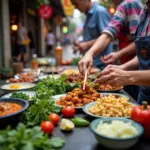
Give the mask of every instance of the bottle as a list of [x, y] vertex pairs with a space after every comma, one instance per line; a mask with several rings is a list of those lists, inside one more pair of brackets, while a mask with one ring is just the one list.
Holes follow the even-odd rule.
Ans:
[[58, 43], [56, 48], [55, 49], [55, 54], [56, 62], [56, 66], [60, 66], [62, 63], [62, 46], [61, 48], [60, 43]]
[[33, 54], [32, 59], [32, 69], [38, 69], [38, 63], [37, 58], [37, 54]]

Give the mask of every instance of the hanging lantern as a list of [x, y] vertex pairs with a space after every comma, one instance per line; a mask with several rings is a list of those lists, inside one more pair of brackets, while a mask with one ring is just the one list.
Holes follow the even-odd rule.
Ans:
[[50, 18], [51, 17], [53, 12], [52, 8], [48, 5], [47, 4], [43, 4], [43, 6], [42, 4], [38, 10], [38, 13], [41, 18], [46, 19]]

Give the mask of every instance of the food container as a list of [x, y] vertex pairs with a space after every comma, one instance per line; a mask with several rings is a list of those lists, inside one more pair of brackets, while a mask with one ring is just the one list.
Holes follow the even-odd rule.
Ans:
[[[108, 148], [114, 149], [116, 150], [127, 149], [135, 145], [138, 141], [141, 136], [142, 136], [143, 132], [143, 127], [139, 124], [131, 120], [127, 119], [121, 119], [117, 118], [119, 119], [109, 118], [104, 118], [102, 119], [97, 119], [92, 122], [90, 126], [90, 127], [96, 138], [99, 143], [104, 146]], [[121, 138], [113, 138], [104, 136], [96, 132], [98, 131], [96, 131], [98, 124], [99, 126], [100, 121], [107, 123], [111, 123], [113, 120], [117, 120], [122, 121], [128, 123], [130, 123], [137, 128], [138, 132], [139, 133], [135, 136], [128, 138], [119, 139]]]
[[7, 127], [9, 125], [14, 126], [20, 121], [20, 117], [23, 112], [28, 108], [29, 104], [29, 102], [25, 100], [19, 99], [6, 98], [2, 98], [1, 97], [0, 102], [7, 102], [14, 103], [18, 104], [22, 106], [22, 109], [14, 113], [8, 115], [0, 116], [0, 129]]

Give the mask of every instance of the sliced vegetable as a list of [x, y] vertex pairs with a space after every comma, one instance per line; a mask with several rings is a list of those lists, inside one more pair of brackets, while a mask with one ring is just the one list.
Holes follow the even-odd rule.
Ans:
[[50, 145], [51, 143], [52, 148], [58, 149], [62, 148], [65, 144], [65, 140], [59, 137], [55, 137], [50, 140]]
[[53, 126], [52, 122], [48, 121], [43, 121], [45, 122], [42, 122], [40, 126], [43, 132], [47, 134], [51, 134], [52, 133], [54, 129], [54, 124]]
[[75, 126], [80, 127], [84, 127], [89, 126], [90, 122], [82, 118], [73, 118], [72, 121], [73, 122]]
[[74, 126], [73, 122], [67, 119], [62, 119], [60, 125], [60, 129], [66, 131], [71, 131], [74, 127]]
[[75, 113], [75, 109], [73, 107], [69, 106], [66, 107], [65, 106], [62, 110], [62, 113], [64, 117], [73, 117]]
[[56, 114], [51, 114], [47, 117], [49, 117], [50, 121], [53, 121], [51, 122], [55, 125], [59, 123], [60, 117]]

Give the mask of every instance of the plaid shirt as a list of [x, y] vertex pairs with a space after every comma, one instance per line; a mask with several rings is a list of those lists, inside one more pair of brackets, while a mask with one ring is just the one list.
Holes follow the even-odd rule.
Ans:
[[129, 41], [131, 41], [133, 40], [133, 36], [135, 33], [139, 22], [139, 18], [140, 12], [143, 7], [143, 6], [140, 0], [124, 0], [117, 8], [116, 12], [113, 17], [109, 25], [103, 32], [107, 33], [112, 36], [113, 39], [123, 36], [127, 37]]
[[148, 15], [147, 16], [145, 21], [144, 19], [145, 24], [144, 22], [144, 27], [142, 31], [140, 36], [142, 37], [146, 36], [150, 36], [150, 10], [149, 12], [147, 8], [146, 5], [144, 9], [142, 9], [140, 16], [140, 18], [143, 16], [145, 11], [148, 11]]

